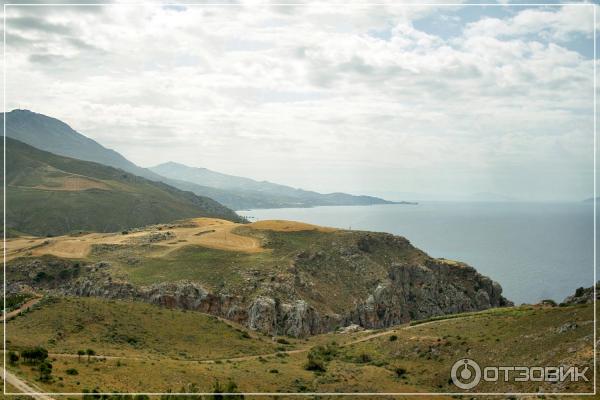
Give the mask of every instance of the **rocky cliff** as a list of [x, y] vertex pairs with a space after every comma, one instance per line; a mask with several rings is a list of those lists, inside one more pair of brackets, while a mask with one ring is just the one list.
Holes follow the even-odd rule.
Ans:
[[[185, 280], [155, 283], [150, 285], [135, 285], [123, 279], [115, 279], [110, 261], [86, 264], [50, 257], [18, 260], [9, 264], [9, 290], [16, 290], [24, 285], [58, 295], [77, 296], [90, 296], [146, 302], [163, 306], [201, 311], [237, 322], [266, 333], [299, 337], [322, 333], [353, 324], [368, 328], [382, 328], [416, 319], [422, 319], [445, 314], [481, 310], [510, 304], [503, 296], [499, 285], [465, 264], [429, 258], [420, 253], [415, 257], [403, 257], [406, 261], [392, 261], [380, 271], [381, 264], [370, 265], [366, 255], [376, 252], [378, 247], [388, 242], [395, 246], [409, 246], [408, 241], [389, 235], [359, 239], [352, 248], [342, 245], [336, 252], [341, 258], [317, 251], [296, 253], [285, 273], [280, 272], [260, 285], [245, 285], [245, 291], [226, 287], [215, 290], [200, 282]], [[353, 271], [352, 277], [342, 280], [353, 279], [352, 286], [339, 289], [340, 283], [323, 281], [328, 275], [323, 276], [326, 267], [309, 270], [308, 265], [315, 266], [316, 259], [333, 269]], [[330, 293], [320, 291], [319, 287], [333, 288]], [[340, 300], [332, 297], [345, 296]]]

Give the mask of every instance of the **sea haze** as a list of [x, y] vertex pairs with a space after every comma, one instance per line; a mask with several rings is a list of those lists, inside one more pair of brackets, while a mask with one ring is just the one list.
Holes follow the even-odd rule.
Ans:
[[448, 258], [466, 262], [502, 285], [505, 296], [516, 303], [533, 303], [545, 299], [562, 300], [580, 286], [589, 287], [593, 282], [593, 203], [525, 203], [507, 202], [503, 203], [427, 202], [416, 205], [388, 205], [269, 209], [238, 211], [238, 213], [251, 219], [288, 219], [335, 227], [388, 232], [406, 237], [415, 245], [432, 256]]

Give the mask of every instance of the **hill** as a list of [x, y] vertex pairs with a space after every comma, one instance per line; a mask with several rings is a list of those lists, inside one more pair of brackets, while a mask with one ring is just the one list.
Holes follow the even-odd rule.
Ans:
[[[220, 173], [204, 168], [196, 168], [173, 162], [169, 162], [149, 168], [154, 172], [171, 179], [188, 182], [213, 189], [210, 196], [234, 209], [298, 207], [329, 206], [350, 205], [394, 204], [394, 202], [371, 196], [359, 196], [342, 193], [332, 193], [324, 194], [273, 183], [266, 181], [258, 181], [248, 178]], [[410, 203], [400, 202], [406, 204]]]
[[192, 168], [173, 163], [169, 163], [155, 167], [151, 170], [136, 165], [114, 150], [110, 149], [72, 129], [69, 125], [55, 118], [25, 110], [14, 110], [8, 113], [2, 113], [1, 119], [6, 118], [6, 135], [10, 137], [45, 151], [64, 156], [98, 163], [114, 167], [151, 180], [163, 182], [178, 189], [192, 192], [200, 196], [209, 197], [233, 209], [293, 207], [307, 207], [321, 205], [354, 205], [387, 204], [392, 202], [369, 196], [354, 196], [342, 193], [322, 194], [267, 182], [259, 182], [247, 178], [237, 177], [203, 169]]
[[62, 236], [50, 239], [29, 237], [8, 240], [7, 279], [16, 287], [23, 285], [63, 295], [92, 296], [140, 301], [209, 313], [266, 333], [304, 337], [322, 333], [353, 323], [369, 328], [382, 328], [416, 319], [508, 305], [499, 285], [465, 264], [431, 257], [414, 247], [404, 238], [382, 233], [341, 230], [288, 221], [263, 221], [244, 225], [216, 219], [201, 218], [135, 230], [127, 234]]
[[[83, 391], [114, 392], [214, 392], [217, 380], [224, 386], [232, 382], [240, 392], [311, 392], [416, 393], [466, 392], [451, 384], [450, 369], [455, 361], [468, 357], [483, 366], [499, 365], [566, 366], [588, 367], [587, 377], [591, 378], [593, 362], [593, 304], [559, 307], [524, 306], [490, 310], [416, 324], [404, 324], [380, 331], [362, 330], [333, 332], [300, 340], [287, 337], [270, 338], [234, 325], [230, 326], [202, 313], [167, 309], [151, 305], [92, 298], [58, 298], [48, 297], [25, 314], [6, 323], [7, 349], [18, 354], [34, 346], [46, 347], [53, 367], [50, 379], [41, 382], [37, 370], [22, 360], [8, 365], [8, 372], [45, 391], [74, 393]], [[576, 393], [593, 391], [591, 382], [488, 382], [483, 381], [470, 392], [513, 392]], [[93, 349], [97, 355], [77, 357], [77, 349]]]
[[95, 163], [64, 157], [40, 150], [13, 139], [6, 138], [6, 219], [7, 229], [37, 235], [58, 235], [79, 230], [89, 230], [101, 232], [114, 232], [134, 227], [192, 217], [203, 216], [217, 217], [239, 221], [237, 214], [211, 199], [179, 190], [159, 182], [154, 182], [121, 170]]

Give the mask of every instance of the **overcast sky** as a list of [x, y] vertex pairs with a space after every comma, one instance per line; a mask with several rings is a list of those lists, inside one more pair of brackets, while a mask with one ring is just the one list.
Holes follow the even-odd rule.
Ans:
[[117, 151], [143, 167], [169, 161], [325, 192], [342, 191], [401, 198], [406, 191], [450, 198], [491, 191], [524, 200], [577, 200], [592, 196], [593, 104], [593, 6], [503, 7], [360, 6], [345, 0], [346, 5], [263, 6], [247, 4], [223, 6], [189, 6], [7, 7], [7, 109], [25, 108], [61, 119], [80, 132]]

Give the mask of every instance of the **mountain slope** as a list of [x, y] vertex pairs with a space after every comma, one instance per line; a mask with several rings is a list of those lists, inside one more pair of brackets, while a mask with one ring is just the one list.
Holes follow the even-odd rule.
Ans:
[[[60, 120], [26, 110], [14, 110], [6, 114], [6, 136], [10, 137], [45, 151], [59, 155], [94, 162], [122, 169], [133, 174], [157, 181], [162, 180], [159, 176], [144, 168], [138, 166], [128, 160], [116, 151], [106, 148], [97, 142], [79, 133]], [[5, 117], [3, 112], [0, 121]]]
[[184, 218], [203, 216], [219, 217], [235, 221], [239, 220], [237, 214], [211, 199], [173, 188], [163, 183], [150, 181], [118, 169], [90, 162], [64, 157], [40, 150], [13, 139], [6, 138], [7, 227], [17, 231], [40, 235], [57, 235], [77, 230], [114, 231]]
[[6, 114], [6, 135], [42, 150], [60, 155], [98, 163], [118, 168], [154, 181], [160, 181], [182, 190], [191, 191], [197, 195], [209, 197], [233, 209], [292, 207], [307, 207], [321, 205], [352, 205], [383, 204], [390, 203], [378, 198], [366, 196], [354, 196], [342, 193], [322, 194], [267, 182], [259, 182], [251, 179], [233, 176], [198, 168], [191, 168], [179, 164], [169, 163], [155, 167], [155, 171], [137, 166], [117, 152], [107, 148], [74, 130], [68, 125], [60, 120], [26, 110], [14, 110]]
[[204, 168], [196, 168], [173, 162], [169, 162], [149, 168], [153, 172], [171, 179], [189, 182], [206, 187], [218, 189], [221, 193], [214, 191], [211, 197], [234, 209], [255, 208], [300, 207], [347, 205], [393, 204], [393, 202], [370, 196], [358, 196], [342, 193], [335, 193], [323, 194], [264, 181], [258, 181], [248, 178], [224, 174]]

